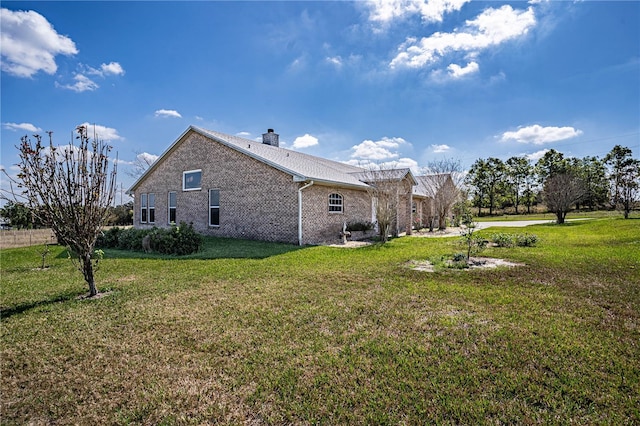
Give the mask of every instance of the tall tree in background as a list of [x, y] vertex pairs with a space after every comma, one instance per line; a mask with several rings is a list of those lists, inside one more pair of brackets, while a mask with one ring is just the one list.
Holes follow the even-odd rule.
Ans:
[[567, 173], [569, 170], [569, 162], [565, 159], [564, 154], [553, 149], [551, 149], [544, 154], [537, 162], [535, 166], [535, 171], [538, 177], [540, 185], [544, 185], [546, 179], [554, 175]]
[[108, 209], [115, 195], [116, 183], [116, 164], [110, 169], [108, 156], [112, 147], [94, 139], [90, 141], [86, 126], [79, 126], [76, 130], [78, 134], [76, 138], [79, 142], [77, 146], [72, 142], [69, 146], [55, 147], [49, 131], [49, 144], [43, 144], [41, 136], [34, 134], [35, 144], [28, 136], [23, 137], [18, 147], [20, 160], [17, 185], [23, 190], [19, 196], [26, 200], [26, 204], [41, 218], [42, 222], [51, 227], [60, 243], [65, 244], [88, 285], [90, 298], [98, 294], [94, 276], [94, 248], [96, 240], [107, 218]]
[[513, 198], [515, 209], [515, 214], [519, 213], [518, 209], [521, 202], [521, 198], [528, 196], [527, 185], [530, 181], [530, 178], [533, 174], [533, 168], [527, 158], [523, 157], [510, 157], [505, 163], [507, 179], [506, 179], [508, 187]]
[[430, 162], [423, 171], [427, 176], [420, 177], [423, 181], [424, 185], [429, 189], [434, 201], [434, 209], [438, 219], [438, 227], [442, 230], [446, 229], [447, 224], [446, 219], [451, 213], [453, 207], [460, 197], [460, 190], [463, 178], [462, 168], [460, 160], [446, 159]]
[[[0, 210], [0, 216], [8, 220], [11, 227], [19, 229], [29, 229], [37, 227], [41, 225], [37, 219], [37, 217], [30, 208], [23, 203], [14, 201], [10, 199]], [[1, 198], [7, 198], [5, 197], [0, 197]]]
[[580, 159], [571, 159], [573, 172], [583, 181], [585, 193], [581, 203], [587, 206], [592, 210], [605, 203], [608, 197], [608, 182], [606, 178], [606, 168], [604, 162], [593, 156]]
[[624, 217], [628, 218], [631, 210], [640, 197], [640, 160], [632, 158], [632, 149], [616, 145], [607, 155], [604, 160], [605, 164], [609, 166], [610, 170], [609, 177], [611, 188], [611, 204], [624, 212]]
[[504, 162], [497, 158], [492, 157], [486, 160], [482, 159], [477, 160], [472, 166], [465, 180], [467, 184], [473, 189], [478, 208], [478, 214], [480, 214], [483, 205], [488, 205], [489, 209], [489, 215], [493, 214], [493, 210], [496, 204], [497, 198], [504, 192], [506, 175], [506, 168]]
[[477, 159], [471, 167], [465, 179], [465, 183], [471, 190], [473, 197], [473, 203], [478, 209], [478, 216], [480, 216], [482, 207], [483, 207], [485, 198], [488, 191], [488, 168], [486, 160], [482, 159]]

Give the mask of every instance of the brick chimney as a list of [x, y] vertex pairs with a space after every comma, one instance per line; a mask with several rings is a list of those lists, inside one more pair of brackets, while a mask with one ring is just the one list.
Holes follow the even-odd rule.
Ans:
[[274, 129], [268, 129], [267, 132], [262, 134], [263, 142], [263, 144], [265, 144], [277, 147], [279, 146], [279, 135], [275, 133], [274, 134]]

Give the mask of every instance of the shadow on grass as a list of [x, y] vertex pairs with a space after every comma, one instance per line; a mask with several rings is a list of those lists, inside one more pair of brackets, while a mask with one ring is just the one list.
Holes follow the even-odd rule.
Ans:
[[[105, 258], [118, 259], [182, 259], [186, 260], [199, 259], [203, 260], [220, 259], [262, 259], [292, 252], [305, 248], [300, 246], [289, 244], [259, 241], [225, 238], [205, 237], [203, 246], [199, 252], [193, 254], [180, 256], [157, 253], [158, 252], [145, 253], [141, 251], [124, 250], [116, 249], [103, 249], [105, 254]], [[60, 256], [66, 256], [66, 252], [62, 252]]]
[[22, 313], [41, 306], [51, 305], [56, 303], [68, 301], [78, 297], [78, 293], [72, 292], [74, 293], [68, 293], [60, 294], [44, 300], [40, 300], [28, 303], [24, 303], [8, 308], [0, 308], [0, 321], [3, 321], [13, 316], [14, 315]]

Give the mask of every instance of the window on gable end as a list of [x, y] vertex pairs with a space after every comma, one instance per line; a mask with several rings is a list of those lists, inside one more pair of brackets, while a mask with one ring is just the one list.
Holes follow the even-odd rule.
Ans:
[[202, 172], [199, 168], [198, 170], [192, 170], [183, 172], [183, 191], [187, 191], [200, 190], [201, 188], [201, 184]]
[[337, 193], [333, 193], [329, 195], [329, 212], [332, 213], [342, 213], [343, 211], [343, 196]]

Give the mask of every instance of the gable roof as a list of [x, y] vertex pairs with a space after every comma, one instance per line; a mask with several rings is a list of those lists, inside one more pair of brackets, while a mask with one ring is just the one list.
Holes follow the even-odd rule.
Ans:
[[409, 168], [402, 168], [398, 169], [368, 170], [359, 169], [359, 172], [351, 173], [361, 181], [369, 183], [381, 181], [400, 181], [406, 178], [408, 178], [413, 186], [417, 185], [418, 183], [415, 177]]
[[320, 183], [365, 189], [369, 186], [355, 174], [365, 172], [362, 168], [283, 148], [266, 144], [260, 142], [205, 129], [194, 126], [190, 126], [133, 184], [127, 193], [133, 193], [143, 180], [175, 150], [190, 132], [194, 132], [266, 164], [292, 176], [293, 180], [297, 182], [313, 181]]
[[432, 198], [434, 199], [436, 190], [446, 181], [449, 181], [452, 185], [453, 183], [450, 173], [444, 173], [438, 174], [416, 176], [417, 184], [414, 188], [414, 195]]

